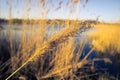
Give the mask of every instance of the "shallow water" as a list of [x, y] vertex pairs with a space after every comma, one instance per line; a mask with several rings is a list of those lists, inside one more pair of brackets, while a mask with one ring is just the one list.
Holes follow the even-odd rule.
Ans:
[[[25, 28], [24, 30], [23, 29], [23, 25], [12, 25], [11, 34], [12, 32], [12, 38], [14, 39], [18, 39], [16, 38], [20, 39], [22, 35], [23, 32], [24, 31], [25, 30], [26, 34], [26, 38], [28, 36], [31, 31], [32, 27], [31, 29], [31, 25], [25, 25]], [[52, 26], [54, 27], [49, 26], [47, 29], [46, 34], [48, 37], [51, 36], [59, 31], [65, 27], [59, 26]], [[10, 31], [11, 30], [8, 30], [10, 26], [7, 24], [3, 24], [5, 25], [0, 25], [4, 28], [0, 30], [0, 39], [4, 39], [7, 38]], [[36, 27], [35, 31], [36, 35], [39, 31], [39, 25], [38, 26], [37, 24], [33, 26]], [[53, 32], [51, 28], [54, 28], [54, 30]]]

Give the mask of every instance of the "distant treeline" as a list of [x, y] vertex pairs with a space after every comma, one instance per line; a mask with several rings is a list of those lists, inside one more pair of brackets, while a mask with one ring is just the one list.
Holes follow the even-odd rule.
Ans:
[[4, 19], [0, 19], [0, 24], [4, 23], [8, 23], [8, 20]]
[[63, 24], [63, 25], [67, 23], [70, 24], [74, 24], [75, 23], [84, 25], [88, 24], [86, 25], [93, 24], [101, 23], [95, 20], [69, 20], [65, 19], [67, 20], [55, 19], [47, 19], [49, 20], [45, 19], [43, 19], [39, 20], [41, 19], [37, 20], [31, 19], [32, 20], [18, 19], [14, 19], [8, 20], [4, 19], [0, 19], [0, 23], [9, 23], [9, 22], [13, 24], [20, 24], [24, 23], [29, 24], [35, 24], [43, 22], [44, 24], [44, 22], [48, 24], [59, 25]]

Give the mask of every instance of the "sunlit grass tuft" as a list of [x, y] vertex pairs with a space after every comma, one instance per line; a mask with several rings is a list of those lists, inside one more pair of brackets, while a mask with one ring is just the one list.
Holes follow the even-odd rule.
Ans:
[[119, 38], [120, 34], [120, 25], [116, 24], [100, 24], [95, 26], [96, 30], [95, 30], [91, 33], [88, 35], [92, 38], [91, 42], [92, 40], [92, 44], [98, 51], [105, 52], [109, 52], [109, 54], [120, 53], [120, 36]]

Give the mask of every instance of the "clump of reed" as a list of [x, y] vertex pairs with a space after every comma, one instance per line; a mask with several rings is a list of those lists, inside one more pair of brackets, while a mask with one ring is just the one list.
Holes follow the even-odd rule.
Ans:
[[119, 23], [118, 25], [116, 24], [101, 24], [103, 23], [96, 25], [96, 29], [98, 29], [93, 32], [89, 34], [92, 39], [91, 42], [92, 40], [92, 44], [98, 51], [106, 53], [104, 52], [106, 52], [110, 54], [114, 54], [113, 55], [117, 53], [120, 53], [120, 42], [119, 44], [120, 38], [117, 36], [120, 36], [120, 31], [119, 33], [120, 28], [119, 27]]
[[[55, 25], [54, 21], [49, 24], [47, 24], [47, 20], [40, 20], [42, 21], [34, 20], [32, 23], [30, 20], [29, 24], [30, 24], [29, 28], [29, 32], [27, 32], [27, 28], [28, 24], [26, 21], [19, 22], [22, 24], [22, 36], [20, 40], [19, 44], [17, 44], [17, 51], [16, 48], [16, 43], [13, 42], [12, 37], [12, 24], [13, 26], [11, 19], [9, 23], [10, 26], [8, 30], [9, 32], [10, 52], [11, 55], [9, 60], [3, 64], [6, 66], [7, 65], [9, 66], [7, 75], [5, 77], [1, 77], [2, 76], [4, 76], [4, 74], [0, 75], [0, 77], [1, 78], [8, 80], [9, 79], [19, 79], [32, 80], [51, 79], [75, 79], [79, 79], [87, 77], [90, 77], [88, 76], [75, 75], [78, 73], [78, 69], [82, 68], [84, 65], [93, 63], [95, 60], [99, 60], [100, 59], [88, 60], [88, 58], [89, 56], [94, 49], [94, 48], [91, 49], [83, 59], [80, 59], [83, 49], [85, 43], [78, 43], [79, 47], [76, 53], [75, 52], [75, 51], [77, 44], [74, 43], [74, 36], [78, 33], [84, 32], [82, 31], [81, 30], [81, 24], [75, 21], [73, 21], [70, 25], [70, 21], [68, 20], [63, 24], [62, 25], [67, 27], [61, 30], [56, 33], [54, 33], [55, 30], [53, 26], [52, 29], [51, 29], [54, 34], [48, 38], [47, 33], [47, 27], [48, 29], [50, 25], [55, 26], [54, 23]], [[49, 0], [39, 0], [41, 1], [36, 0], [41, 3], [40, 4], [42, 13], [42, 18], [45, 19], [49, 12], [48, 6], [52, 4], [52, 0], [49, 4]], [[66, 5], [68, 7], [70, 7], [70, 15], [74, 14], [73, 6], [75, 7], [76, 4], [79, 5], [80, 0], [71, 0], [70, 2], [68, 1]], [[27, 3], [28, 7], [25, 6], [23, 10], [24, 14], [25, 13], [27, 14], [23, 15], [23, 19], [25, 18], [26, 20], [29, 16], [29, 12], [31, 8], [30, 9], [31, 0], [28, 0]], [[12, 7], [9, 1], [10, 9], [10, 13], [9, 11], [10, 19], [12, 18], [11, 11]], [[59, 4], [57, 8], [55, 10], [57, 9], [58, 11], [62, 6], [62, 2], [59, 2]], [[102, 59], [107, 62], [112, 62], [108, 59], [104, 58]], [[36, 31], [36, 26], [33, 24], [38, 24], [38, 27]], [[39, 11], [39, 8], [37, 9], [36, 10], [36, 16], [37, 14], [38, 16], [37, 11]], [[85, 4], [89, 1], [87, 0], [83, 0], [85, 1], [84, 4]], [[25, 5], [24, 2], [25, 1], [21, 2]], [[87, 29], [86, 27], [84, 31], [85, 31]], [[38, 5], [38, 3], [35, 4]], [[26, 8], [27, 10], [27, 11], [25, 10]]]

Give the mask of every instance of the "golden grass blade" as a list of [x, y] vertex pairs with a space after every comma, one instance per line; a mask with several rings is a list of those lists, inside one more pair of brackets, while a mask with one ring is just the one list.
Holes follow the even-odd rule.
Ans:
[[[49, 42], [44, 43], [43, 47], [41, 48], [36, 49], [35, 53], [21, 66], [16, 70], [7, 78], [5, 79], [8, 80], [9, 79], [21, 69], [31, 61], [36, 59], [38, 56], [42, 55], [47, 51], [53, 47], [58, 46], [56, 45], [64, 41], [69, 37], [72, 35], [75, 35], [79, 30], [81, 26], [77, 27], [78, 26], [74, 27], [75, 26], [71, 27], [65, 29], [61, 31], [57, 34], [53, 36], [50, 40], [47, 41]], [[70, 67], [69, 65], [68, 67]]]
[[87, 54], [79, 63], [71, 65], [69, 65], [63, 68], [56, 71], [51, 71], [53, 72], [47, 73], [49, 74], [42, 77], [40, 78], [43, 79], [49, 78], [53, 76], [54, 76], [59, 73], [65, 70], [68, 70], [75, 67], [81, 68], [81, 67], [89, 62], [87, 59], [88, 57], [94, 49], [93, 47]]

